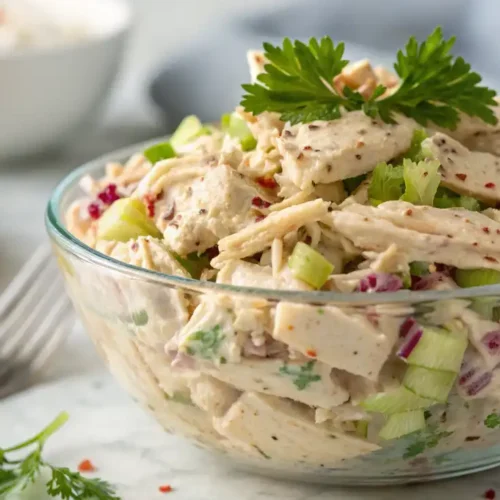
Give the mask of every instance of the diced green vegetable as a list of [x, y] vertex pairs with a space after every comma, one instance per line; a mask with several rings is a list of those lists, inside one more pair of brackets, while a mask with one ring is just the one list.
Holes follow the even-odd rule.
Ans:
[[404, 185], [403, 166], [393, 166], [384, 162], [377, 164], [373, 172], [368, 190], [369, 201], [373, 206], [377, 206], [381, 203], [392, 200], [398, 200], [403, 194]]
[[429, 268], [429, 263], [427, 262], [419, 261], [415, 261], [410, 263], [410, 273], [411, 275], [421, 277], [426, 275], [430, 273]]
[[471, 211], [481, 211], [483, 208], [481, 203], [477, 199], [463, 195], [459, 195], [448, 189], [440, 186], [437, 191], [434, 201], [434, 207], [446, 209], [447, 208], [464, 208]]
[[113, 203], [98, 221], [98, 227], [97, 234], [100, 239], [125, 242], [142, 236], [152, 236], [160, 239], [162, 235], [152, 220], [147, 215], [145, 206], [140, 200], [132, 198], [121, 198]]
[[358, 437], [366, 438], [368, 434], [368, 430], [369, 422], [368, 420], [360, 420], [355, 422], [356, 431], [356, 435], [360, 436]]
[[293, 384], [297, 387], [298, 390], [303, 390], [307, 388], [311, 383], [316, 382], [321, 380], [321, 375], [314, 373], [314, 368], [316, 364], [316, 360], [312, 360], [302, 365], [293, 365], [286, 362], [279, 370], [279, 374], [285, 375], [292, 376], [293, 380]]
[[491, 413], [486, 417], [484, 421], [484, 425], [489, 428], [492, 429], [496, 428], [500, 426], [500, 415], [496, 413]]
[[448, 371], [444, 371], [434, 370], [418, 366], [412, 366], [410, 365], [407, 370], [402, 383], [405, 387], [419, 396], [441, 402], [446, 402], [450, 391], [456, 378], [456, 373]]
[[334, 265], [332, 264], [318, 252], [303, 242], [298, 242], [295, 246], [293, 251], [289, 259], [288, 264], [294, 276], [299, 279], [307, 283], [318, 290], [323, 286], [334, 269]]
[[500, 321], [500, 300], [496, 297], [479, 297], [471, 300], [470, 308], [481, 316], [485, 319], [496, 322]]
[[231, 115], [230, 113], [226, 113], [222, 115], [220, 121], [220, 125], [223, 132], [228, 132], [231, 119]]
[[420, 161], [423, 159], [422, 148], [421, 146], [423, 141], [428, 138], [427, 132], [423, 129], [416, 129], [413, 133], [410, 148], [404, 156], [409, 159], [413, 161]]
[[468, 344], [467, 336], [465, 332], [448, 332], [443, 329], [424, 327], [422, 336], [410, 354], [407, 359], [408, 364], [436, 370], [441, 370], [453, 372], [458, 372], [462, 363], [463, 357]]
[[190, 355], [199, 357], [203, 359], [213, 360], [217, 359], [218, 353], [225, 336], [220, 325], [215, 325], [214, 327], [207, 330], [203, 330], [197, 331], [187, 336], [181, 343], [180, 348]]
[[401, 413], [396, 413], [391, 415], [381, 430], [379, 436], [381, 439], [388, 440], [396, 439], [421, 430], [425, 429], [426, 425], [423, 411], [419, 409]]
[[418, 163], [405, 159], [403, 162], [403, 171], [405, 186], [405, 192], [400, 199], [417, 205], [433, 205], [435, 195], [441, 181], [441, 176], [438, 171], [440, 164], [438, 161], [422, 161]]
[[415, 393], [403, 387], [401, 387], [392, 391], [384, 393], [379, 393], [369, 397], [362, 402], [361, 405], [367, 411], [387, 414], [391, 414], [409, 411], [419, 409], [425, 409], [435, 404], [435, 401], [417, 396]]
[[204, 269], [210, 268], [210, 259], [206, 253], [199, 255], [195, 252], [188, 254], [185, 258], [173, 253], [174, 257], [186, 270], [190, 274], [193, 279], [200, 279], [201, 274]]
[[148, 147], [143, 153], [146, 158], [153, 164], [165, 159], [174, 158], [176, 154], [175, 150], [170, 142], [164, 142]]
[[342, 181], [344, 186], [345, 191], [350, 195], [357, 189], [366, 178], [367, 177], [366, 173], [358, 176], [350, 178], [345, 179]]
[[174, 150], [179, 147], [189, 142], [202, 135], [209, 135], [211, 132], [210, 128], [202, 124], [198, 117], [194, 115], [189, 115], [183, 119], [171, 137], [170, 142]]
[[243, 151], [250, 151], [256, 148], [257, 142], [244, 119], [243, 120], [238, 114], [234, 113], [230, 115], [228, 128], [228, 132], [231, 137], [239, 139]]
[[461, 287], [466, 288], [479, 286], [492, 285], [500, 283], [500, 272], [492, 269], [457, 269], [455, 275], [455, 282]]

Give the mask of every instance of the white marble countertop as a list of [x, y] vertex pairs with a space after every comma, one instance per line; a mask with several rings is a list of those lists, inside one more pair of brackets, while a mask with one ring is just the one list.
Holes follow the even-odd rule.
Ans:
[[[81, 330], [76, 329], [54, 363], [34, 388], [0, 402], [0, 446], [15, 443], [38, 431], [64, 409], [72, 415], [70, 421], [49, 443], [46, 450], [49, 461], [74, 468], [83, 458], [90, 458], [98, 468], [97, 474], [115, 484], [123, 500], [151, 500], [163, 498], [190, 500], [239, 499], [306, 500], [401, 500], [480, 499], [487, 488], [496, 488], [500, 495], [500, 479], [495, 471], [450, 481], [426, 485], [386, 489], [372, 488], [350, 489], [301, 484], [289, 484], [234, 470], [180, 438], [166, 434], [122, 392], [98, 359], [90, 343]], [[135, 32], [127, 62], [105, 117], [98, 127], [79, 137], [77, 143], [61, 156], [40, 158], [27, 162], [0, 166], [0, 211], [8, 216], [0, 217], [0, 291], [44, 236], [43, 211], [50, 192], [58, 180], [74, 167], [102, 153], [161, 133], [160, 121], [146, 101], [144, 85], [155, 63], [172, 53], [222, 9], [248, 8], [247, 2], [227, 0], [168, 2], [157, 0], [135, 0], [140, 23]], [[177, 20], [166, 31], [160, 9], [165, 9]], [[171, 484], [174, 490], [167, 498], [157, 490], [162, 484]], [[40, 490], [34, 489], [27, 498], [43, 500]], [[266, 5], [267, 0], [253, 0], [252, 6]], [[294, 0], [272, 0], [274, 4]]]

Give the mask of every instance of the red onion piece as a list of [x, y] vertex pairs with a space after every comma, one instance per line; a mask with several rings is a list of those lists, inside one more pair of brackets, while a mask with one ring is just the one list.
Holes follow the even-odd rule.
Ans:
[[428, 290], [432, 289], [440, 282], [444, 281], [449, 276], [445, 273], [439, 272], [435, 272], [422, 277], [412, 276], [412, 284], [411, 289], [415, 291], [424, 290]]
[[357, 291], [366, 293], [381, 292], [386, 292], [397, 291], [403, 288], [403, 281], [397, 276], [386, 273], [372, 273], [361, 279], [358, 285]]
[[486, 387], [488, 386], [491, 381], [493, 376], [491, 372], [485, 372], [473, 380], [466, 388], [466, 394], [470, 396], [475, 396]]
[[484, 346], [488, 349], [489, 354], [496, 355], [500, 353], [500, 330], [495, 330], [497, 331], [492, 331], [485, 334], [481, 341]]
[[465, 396], [473, 397], [478, 395], [482, 391], [489, 385], [493, 377], [492, 372], [483, 367], [484, 363], [478, 353], [474, 351], [468, 351], [465, 357], [460, 370], [457, 383], [459, 391]]

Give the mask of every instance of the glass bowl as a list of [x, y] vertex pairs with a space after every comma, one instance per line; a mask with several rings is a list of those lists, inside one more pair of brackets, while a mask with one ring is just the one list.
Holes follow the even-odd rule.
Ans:
[[[498, 302], [500, 285], [448, 291], [401, 291], [376, 294], [290, 291], [240, 287], [167, 275], [123, 263], [99, 253], [75, 238], [65, 227], [63, 215], [70, 204], [83, 194], [77, 183], [84, 174], [102, 175], [107, 161], [122, 161], [148, 145], [140, 144], [111, 154], [87, 164], [70, 174], [56, 189], [48, 205], [46, 225], [73, 303], [97, 349], [111, 371], [137, 402], [150, 412], [166, 431], [182, 434], [201, 445], [230, 459], [231, 464], [242, 465], [263, 474], [299, 480], [348, 485], [378, 485], [427, 481], [477, 472], [500, 465], [500, 427], [486, 424], [488, 415], [500, 413], [500, 404], [493, 392], [486, 398], [465, 400], [453, 393], [446, 404], [431, 408], [426, 430], [395, 440], [382, 442], [371, 432], [372, 422], [361, 432], [358, 426], [341, 426], [332, 419], [317, 417], [326, 414], [332, 390], [328, 380], [317, 384], [317, 392], [302, 391], [296, 372], [283, 370], [283, 359], [246, 359], [237, 369], [230, 363], [204, 369], [203, 374], [171, 367], [171, 353], [166, 352], [165, 344], [190, 317], [196, 305], [208, 297], [226, 304], [228, 314], [234, 313], [231, 308], [261, 308], [273, 316], [279, 307], [317, 308], [317, 324], [324, 320], [324, 312], [341, 310], [353, 317], [374, 318], [380, 329], [410, 315], [417, 319], [424, 317], [439, 324], [450, 319], [445, 317], [458, 305], [464, 309], [479, 299]], [[347, 329], [342, 335], [356, 335], [355, 331]], [[323, 409], [322, 414], [314, 408], [316, 401]], [[316, 324], [309, 324], [312, 339]], [[329, 325], [334, 333], [337, 324], [332, 321]], [[306, 373], [311, 367], [314, 361], [305, 365]], [[359, 350], [370, 347], [361, 343]], [[349, 397], [354, 401], [354, 387]], [[344, 356], [355, 356], [356, 351]]]

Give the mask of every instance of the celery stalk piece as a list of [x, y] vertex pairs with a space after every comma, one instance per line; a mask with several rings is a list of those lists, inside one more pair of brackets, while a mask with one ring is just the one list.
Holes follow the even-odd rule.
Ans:
[[427, 133], [423, 128], [414, 130], [409, 150], [407, 152], [404, 156], [414, 161], [419, 161], [423, 159], [422, 150], [422, 142], [429, 137]]
[[423, 334], [407, 359], [408, 364], [436, 370], [440, 370], [458, 373], [468, 344], [467, 336], [465, 332], [449, 332], [443, 329], [427, 327], [423, 329]]
[[405, 387], [419, 396], [437, 401], [442, 403], [446, 402], [450, 391], [455, 380], [457, 374], [453, 372], [434, 370], [418, 366], [412, 366], [410, 365], [407, 370], [402, 383]]
[[427, 205], [432, 206], [438, 188], [441, 181], [441, 176], [438, 170], [441, 164], [437, 161], [422, 161], [418, 163], [405, 159], [403, 162], [403, 171], [405, 186], [405, 192], [400, 199], [417, 205]]
[[98, 221], [98, 229], [97, 234], [100, 239], [125, 242], [142, 236], [152, 236], [160, 239], [163, 236], [154, 223], [147, 215], [145, 206], [140, 200], [131, 198], [123, 198], [114, 202]]
[[362, 402], [361, 405], [365, 410], [372, 412], [376, 412], [384, 414], [391, 414], [427, 408], [435, 404], [434, 400], [423, 398], [418, 396], [413, 392], [404, 387], [400, 387], [392, 391], [384, 393], [379, 393], [369, 397]]
[[223, 132], [229, 132], [229, 127], [231, 119], [231, 115], [230, 113], [226, 113], [222, 115], [220, 119], [220, 125]]
[[230, 115], [228, 131], [231, 137], [239, 139], [242, 147], [243, 151], [249, 151], [255, 149], [257, 142], [255, 138], [249, 128], [246, 122], [240, 116], [235, 113]]
[[332, 264], [319, 253], [308, 245], [302, 242], [298, 242], [295, 246], [293, 251], [289, 259], [288, 264], [294, 276], [299, 279], [307, 283], [318, 290], [323, 286], [334, 269], [334, 265]]
[[455, 282], [461, 287], [466, 288], [479, 286], [492, 285], [500, 283], [500, 272], [492, 269], [482, 269], [457, 269], [455, 275]]
[[193, 115], [189, 115], [183, 119], [171, 137], [170, 142], [175, 151], [175, 149], [188, 143], [201, 135], [209, 135], [211, 131], [208, 127], [204, 126], [197, 116]]
[[425, 429], [426, 426], [424, 414], [423, 410], [413, 410], [408, 412], [396, 413], [389, 417], [386, 423], [380, 431], [379, 436], [381, 439], [388, 440], [396, 439], [421, 430]]
[[169, 142], [165, 142], [163, 143], [159, 143], [149, 147], [143, 153], [146, 158], [153, 164], [163, 160], [175, 157], [176, 153], [171, 143]]
[[386, 201], [397, 200], [402, 196], [404, 184], [403, 167], [399, 165], [395, 166], [382, 162], [376, 165], [373, 171], [369, 187], [368, 188], [368, 194], [370, 202], [374, 207]]

